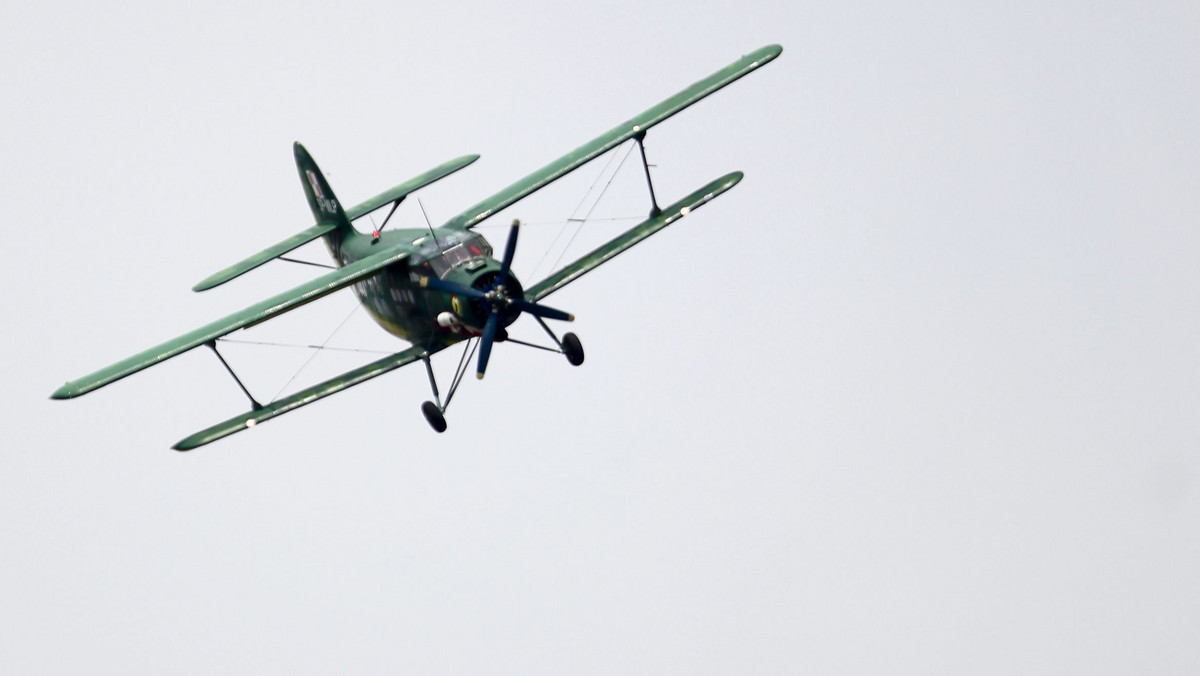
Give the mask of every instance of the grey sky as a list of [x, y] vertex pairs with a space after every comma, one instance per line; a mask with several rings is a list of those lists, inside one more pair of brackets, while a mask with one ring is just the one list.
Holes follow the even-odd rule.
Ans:
[[[0, 668], [3, 673], [1088, 673], [1195, 673], [1200, 667], [1200, 321], [1200, 164], [1200, 9], [1193, 3], [725, 3], [611, 2], [595, 6], [533, 1], [512, 7], [451, 3], [307, 3], [291, 5], [29, 4], [0, 8], [1, 182], [10, 236], [2, 303], [5, 440], [0, 458]], [[188, 291], [202, 277], [310, 224], [289, 146], [304, 141], [343, 200], [352, 203], [452, 157], [478, 151], [483, 160], [420, 194], [435, 223], [752, 49], [778, 41], [781, 59], [655, 130], [647, 146], [664, 203], [736, 168], [747, 178], [730, 193], [552, 299], [576, 315], [588, 362], [577, 370], [552, 355], [499, 345], [483, 383], [467, 382], [448, 412], [449, 432], [432, 434], [418, 412], [429, 391], [421, 369], [413, 367], [185, 456], [168, 449], [179, 438], [240, 411], [245, 401], [212, 356], [198, 351], [69, 403], [46, 399], [57, 385], [312, 276], [310, 269], [274, 264], [204, 295]], [[508, 216], [535, 223], [565, 218], [597, 175], [599, 162], [492, 220], [482, 231], [499, 246]], [[355, 307], [343, 294], [256, 329], [256, 337], [320, 343]], [[271, 397], [308, 354], [231, 346], [230, 357], [256, 393]], [[640, 215], [648, 205], [632, 159], [596, 214]], [[381, 350], [399, 346], [358, 312], [330, 344]], [[557, 233], [554, 226], [529, 226], [516, 265], [526, 283]], [[363, 354], [321, 354], [296, 382], [312, 382], [364, 361]], [[620, 230], [600, 221], [583, 232], [571, 252]], [[397, 212], [406, 226], [423, 223], [415, 202]], [[455, 356], [436, 362], [447, 378]]]

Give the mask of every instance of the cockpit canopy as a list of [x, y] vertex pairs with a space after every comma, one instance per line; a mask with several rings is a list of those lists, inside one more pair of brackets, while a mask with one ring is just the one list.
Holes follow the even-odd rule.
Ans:
[[493, 252], [491, 245], [480, 235], [471, 231], [438, 233], [436, 240], [432, 235], [420, 238], [413, 243], [418, 247], [413, 262], [421, 266], [428, 265], [439, 278], [445, 277], [446, 273], [457, 266], [466, 264], [474, 260], [491, 257]]

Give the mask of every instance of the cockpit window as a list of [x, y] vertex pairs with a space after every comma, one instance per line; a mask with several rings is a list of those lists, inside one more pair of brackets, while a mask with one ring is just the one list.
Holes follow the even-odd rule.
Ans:
[[443, 251], [443, 258], [448, 265], [452, 267], [467, 261], [473, 256], [464, 244], [460, 244]]
[[469, 237], [458, 243], [448, 246], [444, 250], [441, 256], [431, 259], [439, 276], [444, 276], [445, 272], [452, 268], [483, 256], [490, 256], [492, 252], [491, 248], [481, 236], [471, 233]]
[[439, 277], [443, 277], [452, 268], [481, 257], [490, 257], [494, 251], [481, 235], [468, 231], [450, 233], [439, 235], [436, 243], [433, 237], [423, 238], [414, 243], [419, 246], [416, 260], [428, 263]]

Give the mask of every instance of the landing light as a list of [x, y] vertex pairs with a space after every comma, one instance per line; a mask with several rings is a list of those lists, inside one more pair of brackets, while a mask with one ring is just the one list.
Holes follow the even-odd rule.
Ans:
[[247, 428], [253, 428], [256, 424], [256, 420], [252, 419], [248, 419], [245, 424]]
[[680, 215], [683, 216], [687, 216], [690, 212], [691, 211], [690, 207], [684, 206], [686, 207], [681, 208], [680, 211]]

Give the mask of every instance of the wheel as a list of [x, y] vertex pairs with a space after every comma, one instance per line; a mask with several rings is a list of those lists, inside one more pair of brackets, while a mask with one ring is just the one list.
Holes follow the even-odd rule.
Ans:
[[436, 432], [441, 433], [447, 429], [447, 424], [444, 415], [437, 405], [429, 401], [422, 403], [421, 409], [424, 416], [429, 424]]
[[563, 351], [567, 359], [572, 365], [577, 366], [581, 365], [584, 361], [584, 352], [580, 339], [573, 333], [567, 333], [563, 335], [562, 342]]

